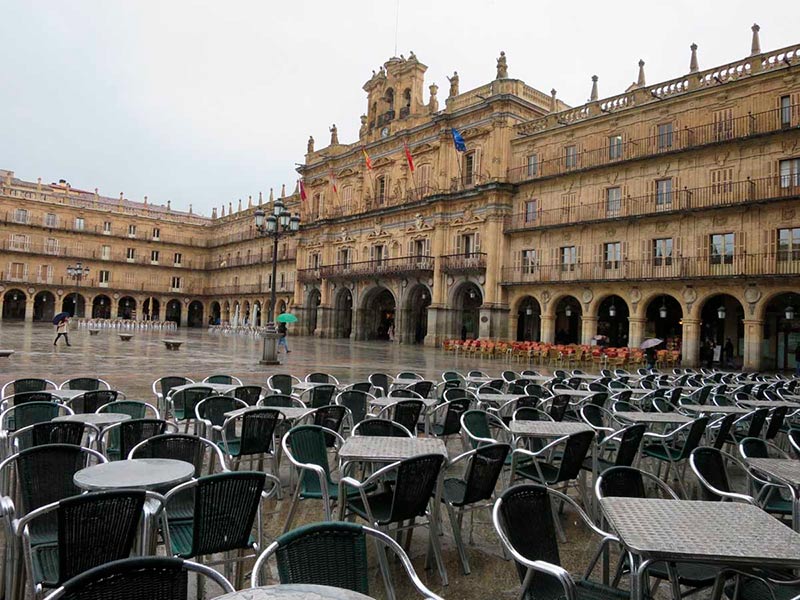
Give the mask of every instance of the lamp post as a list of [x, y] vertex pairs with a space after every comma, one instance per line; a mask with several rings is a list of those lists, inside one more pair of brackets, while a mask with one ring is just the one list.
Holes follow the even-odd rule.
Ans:
[[277, 299], [276, 297], [277, 259], [279, 241], [282, 237], [294, 234], [299, 231], [300, 219], [299, 215], [291, 215], [282, 200], [278, 199], [274, 201], [272, 214], [267, 215], [260, 207], [254, 213], [256, 231], [260, 236], [272, 238], [273, 242], [272, 263], [272, 273], [270, 289], [270, 303], [267, 314], [267, 322], [262, 355], [261, 364], [270, 365], [280, 364], [277, 358], [277, 343], [278, 335], [275, 325], [274, 316]]
[[74, 305], [74, 312], [73, 316], [77, 317], [78, 307], [78, 300], [79, 296], [78, 291], [82, 279], [88, 276], [90, 271], [89, 267], [83, 266], [80, 261], [73, 265], [67, 266], [67, 275], [76, 282], [76, 287]]

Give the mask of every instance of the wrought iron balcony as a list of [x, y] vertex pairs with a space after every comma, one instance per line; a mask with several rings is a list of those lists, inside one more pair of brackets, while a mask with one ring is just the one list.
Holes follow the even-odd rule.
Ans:
[[432, 272], [434, 267], [434, 258], [427, 256], [408, 256], [335, 264], [321, 267], [320, 274], [325, 279], [343, 279], [347, 280], [366, 279], [374, 277], [410, 276]]
[[301, 283], [310, 283], [319, 282], [321, 279], [321, 268], [312, 268], [308, 269], [297, 269], [297, 280]]
[[480, 252], [473, 252], [469, 253], [462, 253], [442, 256], [438, 258], [441, 262], [441, 270], [446, 273], [473, 273], [484, 272], [486, 268], [486, 253]]

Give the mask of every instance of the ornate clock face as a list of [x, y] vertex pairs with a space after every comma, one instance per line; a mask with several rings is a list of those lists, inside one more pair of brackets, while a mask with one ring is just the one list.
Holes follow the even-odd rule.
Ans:
[[381, 130], [381, 137], [388, 137], [389, 133], [390, 132], [389, 127], [383, 127]]

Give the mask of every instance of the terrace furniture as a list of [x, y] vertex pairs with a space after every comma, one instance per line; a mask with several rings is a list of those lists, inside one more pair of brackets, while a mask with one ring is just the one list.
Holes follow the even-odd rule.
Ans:
[[127, 333], [119, 333], [120, 340], [124, 342], [128, 342], [129, 341], [133, 338], [133, 334]]
[[182, 340], [165, 339], [161, 341], [163, 342], [167, 350], [176, 351], [180, 350], [181, 345], [184, 344]]

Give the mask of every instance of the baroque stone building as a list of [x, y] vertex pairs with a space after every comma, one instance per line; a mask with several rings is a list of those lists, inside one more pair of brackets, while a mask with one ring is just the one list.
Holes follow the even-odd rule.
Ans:
[[[593, 76], [589, 102], [575, 108], [510, 76], [505, 53], [498, 58], [494, 80], [462, 94], [456, 72], [450, 77], [447, 97], [440, 100], [436, 84], [425, 84], [426, 66], [413, 55], [388, 60], [364, 85], [366, 103], [357, 142], [340, 143], [336, 126], [330, 128], [330, 144], [317, 150], [312, 137], [300, 173], [305, 189], [279, 195], [302, 217], [301, 232], [281, 247], [278, 286], [281, 305], [301, 317], [294, 333], [439, 345], [446, 338], [475, 337], [589, 343], [603, 335], [611, 345], [638, 346], [646, 337], [660, 337], [681, 350], [685, 366], [698, 364], [700, 344], [733, 345], [736, 361], [751, 369], [790, 368], [800, 337], [800, 296], [796, 295], [800, 262], [800, 45], [762, 53], [756, 25], [746, 58], [703, 71], [693, 44], [687, 73], [669, 81], [648, 85], [642, 60], [635, 82], [622, 94], [601, 99], [598, 78]], [[88, 282], [81, 283], [93, 313], [99, 298], [119, 311], [123, 297], [135, 301], [136, 317], [154, 314], [147, 301], [158, 303], [160, 316], [195, 325], [210, 319], [257, 324], [268, 300], [270, 248], [254, 235], [252, 212], [261, 199], [207, 218], [138, 203], [105, 199], [63, 186], [22, 183], [5, 172], [0, 199], [3, 221], [3, 317], [37, 318], [45, 293], [60, 301], [76, 290], [63, 276], [67, 262], [81, 259], [93, 269]], [[465, 151], [455, 149], [453, 129], [464, 139]], [[54, 213], [61, 228], [47, 226]]]

